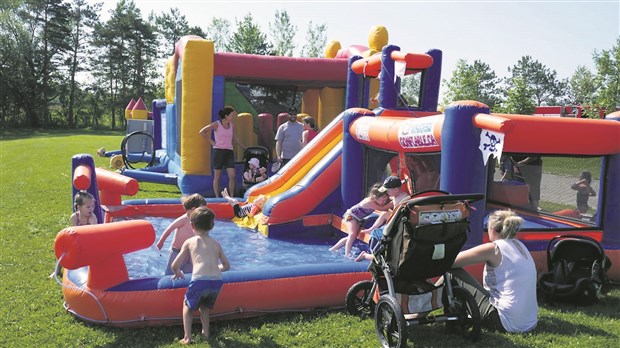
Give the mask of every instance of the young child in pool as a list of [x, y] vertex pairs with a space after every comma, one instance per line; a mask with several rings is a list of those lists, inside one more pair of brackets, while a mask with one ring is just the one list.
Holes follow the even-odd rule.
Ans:
[[[174, 230], [175, 232], [170, 251], [167, 265], [165, 271], [165, 275], [172, 275], [173, 273], [171, 267], [172, 263], [180, 252], [181, 247], [186, 240], [194, 236], [194, 233], [190, 221], [190, 215], [194, 209], [206, 205], [205, 199], [199, 194], [194, 194], [182, 198], [182, 203], [185, 210], [185, 214], [179, 217], [168, 226], [161, 236], [156, 245], [157, 250], [162, 250], [165, 241]], [[181, 264], [181, 269], [187, 273], [192, 273], [192, 265], [188, 258], [184, 263]]]
[[73, 226], [93, 225], [98, 223], [96, 215], [94, 214], [95, 204], [95, 200], [93, 196], [89, 193], [84, 191], [78, 191], [74, 197], [74, 204], [75, 212], [71, 216], [71, 221]]
[[329, 250], [334, 252], [345, 246], [345, 256], [349, 257], [354, 241], [356, 240], [365, 219], [376, 210], [383, 211], [387, 211], [390, 207], [388, 203], [388, 192], [382, 189], [382, 184], [376, 183], [371, 188], [368, 196], [345, 212], [343, 219], [347, 223], [348, 236], [341, 239], [333, 246]]
[[230, 196], [226, 188], [221, 192], [222, 197], [224, 198], [233, 206], [233, 210], [236, 217], [241, 218], [248, 216], [253, 216], [262, 211], [262, 208], [268, 197], [266, 197], [263, 195], [259, 195], [252, 203], [248, 204], [241, 205], [238, 200]]
[[[76, 226], [93, 225], [98, 224], [98, 220], [94, 212], [96, 200], [91, 194], [85, 191], [78, 191], [74, 197], [74, 205], [75, 211], [70, 217], [72, 226]], [[49, 278], [54, 278], [55, 275], [60, 276], [62, 275], [61, 267], [59, 267], [56, 272], [52, 272], [49, 276]]]
[[210, 311], [213, 307], [223, 285], [221, 273], [230, 269], [230, 264], [220, 244], [208, 235], [214, 226], [215, 214], [209, 209], [203, 206], [193, 210], [190, 216], [191, 223], [195, 236], [188, 239], [183, 243], [179, 254], [172, 263], [172, 269], [174, 273], [173, 279], [184, 279], [184, 274], [180, 268], [185, 259], [189, 257], [194, 267], [191, 280], [184, 299], [183, 316], [184, 338], [179, 343], [191, 344], [191, 331], [193, 318], [192, 313], [198, 308], [202, 325], [202, 335], [209, 338], [209, 321]]

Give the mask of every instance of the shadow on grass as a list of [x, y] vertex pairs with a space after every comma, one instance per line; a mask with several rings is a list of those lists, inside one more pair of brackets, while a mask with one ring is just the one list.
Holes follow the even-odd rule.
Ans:
[[585, 335], [609, 338], [618, 337], [603, 330], [580, 324], [572, 323], [556, 317], [545, 316], [543, 317], [539, 317], [539, 321], [537, 327], [533, 333], [536, 334], [545, 334], [567, 336], [573, 336], [577, 333]]
[[579, 313], [595, 318], [605, 318], [615, 320], [620, 319], [620, 312], [618, 312], [618, 308], [620, 308], [620, 297], [611, 295], [612, 292], [616, 293], [620, 291], [620, 287], [616, 286], [609, 286], [606, 290], [607, 294], [602, 296], [602, 298], [594, 304], [589, 306], [578, 306], [568, 301], [546, 300], [539, 304], [541, 308], [545, 308], [552, 311], [566, 313], [568, 314]]
[[[337, 312], [337, 310], [318, 310], [311, 312], [298, 312], [285, 314], [279, 313], [257, 317], [215, 321], [210, 323], [211, 338], [207, 339], [200, 334], [201, 326], [199, 318], [194, 318], [192, 332], [193, 346], [224, 348], [228, 347], [243, 348], [255, 348], [259, 347], [274, 348], [283, 348], [288, 346], [276, 343], [270, 333], [260, 330], [265, 325], [285, 325], [293, 320], [313, 321], [323, 319], [331, 312]], [[114, 337], [114, 341], [99, 347], [143, 347], [176, 346], [183, 337], [183, 327], [181, 322], [177, 325], [153, 327], [111, 327], [87, 322], [75, 319], [85, 325]]]
[[[531, 347], [531, 345], [517, 343], [513, 341], [511, 337], [503, 333], [486, 331], [483, 327], [479, 340], [475, 342], [467, 339], [459, 334], [448, 329], [444, 323], [435, 323], [430, 325], [416, 326], [408, 328], [408, 346], [421, 347], [458, 347], [462, 348], [475, 347], [509, 347], [522, 348]], [[438, 337], [440, 337], [440, 344], [438, 344]]]

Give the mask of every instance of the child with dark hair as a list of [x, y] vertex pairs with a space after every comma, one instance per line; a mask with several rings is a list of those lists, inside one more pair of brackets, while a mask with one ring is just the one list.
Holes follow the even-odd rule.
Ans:
[[[162, 249], [165, 241], [173, 231], [175, 232], [169, 255], [168, 262], [165, 271], [165, 275], [173, 275], [171, 265], [179, 253], [183, 243], [194, 235], [190, 220], [190, 215], [196, 208], [207, 205], [205, 199], [199, 194], [194, 194], [192, 195], [183, 197], [182, 202], [185, 210], [185, 214], [179, 217], [168, 226], [156, 244], [156, 248], [160, 250]], [[188, 258], [184, 263], [181, 264], [181, 269], [187, 273], [192, 273], [192, 265]]]
[[577, 191], [576, 200], [577, 207], [578, 211], [582, 214], [586, 213], [589, 209], [588, 201], [590, 196], [596, 196], [596, 192], [592, 189], [591, 184], [592, 176], [589, 171], [582, 171], [579, 181], [571, 185], [572, 189]]
[[302, 121], [303, 121], [304, 130], [302, 134], [302, 146], [306, 145], [318, 134], [319, 130], [319, 129], [313, 117], [308, 115], [304, 117]]
[[94, 213], [95, 205], [95, 199], [90, 193], [83, 191], [78, 191], [74, 197], [74, 206], [75, 212], [71, 216], [71, 221], [73, 226], [89, 225], [93, 225], [98, 223], [97, 217]]
[[190, 214], [190, 220], [195, 236], [188, 239], [183, 243], [179, 254], [172, 263], [172, 269], [174, 273], [173, 279], [184, 279], [184, 274], [181, 270], [181, 266], [186, 258], [191, 258], [194, 268], [191, 279], [184, 299], [183, 316], [184, 337], [179, 343], [186, 344], [191, 344], [191, 331], [194, 311], [199, 310], [202, 327], [202, 335], [209, 338], [209, 329], [210, 311], [214, 306], [223, 285], [221, 273], [230, 269], [230, 264], [220, 244], [214, 239], [209, 236], [209, 232], [214, 228], [215, 214], [206, 207], [198, 207]]

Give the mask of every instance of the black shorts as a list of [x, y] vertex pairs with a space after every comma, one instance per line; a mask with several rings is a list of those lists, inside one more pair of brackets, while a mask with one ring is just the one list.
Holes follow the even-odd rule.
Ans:
[[220, 170], [224, 168], [234, 168], [234, 154], [233, 150], [223, 149], [214, 149], [213, 156], [213, 163], [214, 169]]

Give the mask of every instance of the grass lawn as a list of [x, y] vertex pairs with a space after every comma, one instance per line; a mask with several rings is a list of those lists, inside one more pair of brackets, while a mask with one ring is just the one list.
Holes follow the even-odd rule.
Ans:
[[[71, 191], [71, 156], [78, 153], [94, 153], [101, 145], [110, 150], [118, 149], [123, 136], [122, 132], [90, 131], [27, 131], [3, 132], [0, 147], [0, 347], [177, 347], [182, 334], [181, 326], [146, 328], [113, 328], [85, 323], [75, 318], [64, 310], [61, 288], [54, 280], [48, 278], [55, 265], [53, 245], [56, 234], [69, 223], [72, 202]], [[614, 287], [598, 304], [583, 308], [566, 305], [551, 306], [543, 305], [540, 310], [538, 328], [531, 334], [499, 334], [483, 332], [482, 341], [472, 344], [447, 333], [441, 324], [410, 328], [408, 347], [618, 347], [620, 331], [620, 288]], [[340, 310], [286, 313], [256, 318], [216, 322], [212, 324], [212, 338], [208, 341], [198, 339], [197, 347], [377, 347], [379, 343], [376, 337], [373, 320], [353, 317]], [[141, 190], [136, 198], [157, 197], [180, 197], [177, 187], [154, 184], [141, 183]], [[97, 166], [109, 166], [109, 158], [100, 158], [94, 155]], [[199, 328], [194, 326], [194, 338], [198, 336]]]

